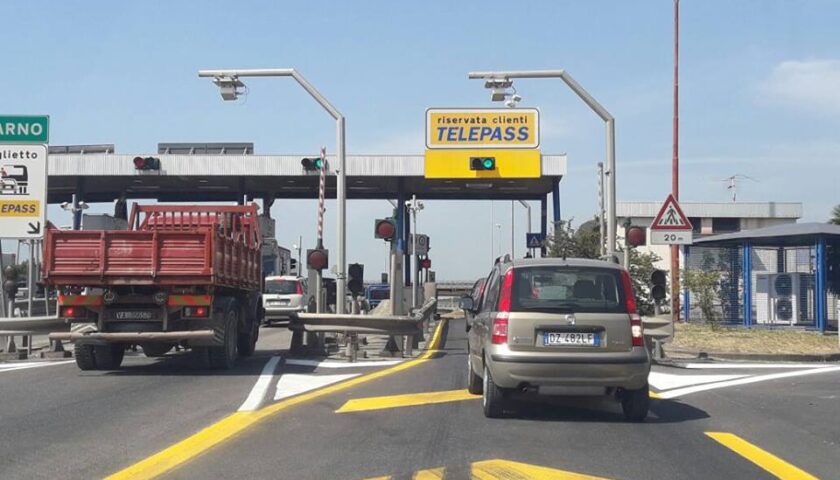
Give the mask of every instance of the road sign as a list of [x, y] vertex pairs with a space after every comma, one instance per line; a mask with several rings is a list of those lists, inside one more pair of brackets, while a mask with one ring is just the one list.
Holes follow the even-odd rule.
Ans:
[[681, 209], [678, 203], [672, 194], [669, 194], [651, 225], [650, 230], [651, 243], [659, 245], [672, 244], [691, 244], [693, 241], [693, 229], [692, 225]]
[[[436, 178], [447, 179], [463, 178], [468, 179], [490, 179], [537, 178], [541, 177], [541, 151], [536, 149], [427, 149], [425, 153], [424, 177], [428, 179]], [[494, 169], [476, 170], [472, 168], [472, 158], [489, 158], [494, 158]]]
[[48, 132], [49, 116], [44, 116], [0, 115], [0, 143], [48, 143]]
[[502, 148], [535, 149], [539, 147], [539, 111], [534, 108], [508, 108], [504, 109], [480, 108], [429, 108], [426, 112], [426, 146], [430, 149], [483, 149]]
[[545, 235], [541, 233], [526, 233], [526, 244], [527, 248], [541, 248], [545, 241]]
[[[417, 255], [427, 255], [429, 248], [429, 239], [428, 235], [423, 234], [419, 234], [417, 237]], [[414, 255], [415, 234], [411, 234], [409, 244], [408, 251], [409, 255]]]
[[42, 237], [46, 222], [46, 206], [47, 158], [48, 150], [46, 145], [0, 145], [0, 226], [0, 235], [4, 238], [33, 239]]

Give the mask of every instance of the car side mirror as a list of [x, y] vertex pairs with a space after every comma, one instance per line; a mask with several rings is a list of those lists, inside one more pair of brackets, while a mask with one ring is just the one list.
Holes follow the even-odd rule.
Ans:
[[475, 303], [473, 298], [469, 296], [460, 297], [459, 306], [462, 310], [470, 311], [474, 311], [475, 307]]

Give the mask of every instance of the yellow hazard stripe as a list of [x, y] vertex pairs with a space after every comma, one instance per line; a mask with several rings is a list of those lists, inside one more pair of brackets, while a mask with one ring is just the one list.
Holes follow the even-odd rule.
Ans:
[[818, 480], [816, 477], [733, 434], [724, 432], [705, 432], [705, 434], [739, 455], [780, 479], [785, 480]]

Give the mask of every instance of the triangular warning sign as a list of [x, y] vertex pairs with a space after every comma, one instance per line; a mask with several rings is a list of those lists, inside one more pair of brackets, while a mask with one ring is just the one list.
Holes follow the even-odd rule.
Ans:
[[692, 230], [692, 226], [680, 207], [673, 194], [669, 194], [650, 227], [651, 230]]

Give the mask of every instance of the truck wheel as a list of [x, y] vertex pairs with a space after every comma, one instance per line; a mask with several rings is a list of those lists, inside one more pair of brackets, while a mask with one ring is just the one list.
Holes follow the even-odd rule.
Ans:
[[625, 419], [634, 422], [641, 422], [647, 417], [650, 403], [649, 396], [649, 387], [646, 383], [642, 388], [633, 390], [625, 390], [621, 398], [621, 403]]
[[256, 319], [252, 319], [250, 323], [250, 329], [247, 331], [240, 332], [237, 339], [239, 355], [247, 357], [253, 355], [259, 334], [259, 326]]
[[88, 345], [76, 343], [74, 345], [74, 355], [76, 363], [79, 369], [84, 371], [95, 370], [97, 367], [94, 354], [94, 349], [93, 345]]
[[227, 311], [223, 329], [223, 344], [219, 346], [208, 347], [208, 356], [210, 367], [213, 369], [224, 370], [232, 368], [235, 362], [237, 355], [237, 331], [238, 319], [237, 310], [234, 306]]
[[125, 346], [122, 344], [107, 344], [109, 345], [94, 346], [94, 355], [97, 367], [101, 370], [111, 370], [119, 368], [124, 358]]
[[167, 353], [172, 349], [173, 345], [164, 343], [145, 343], [140, 345], [146, 357], [159, 357], [163, 356]]

